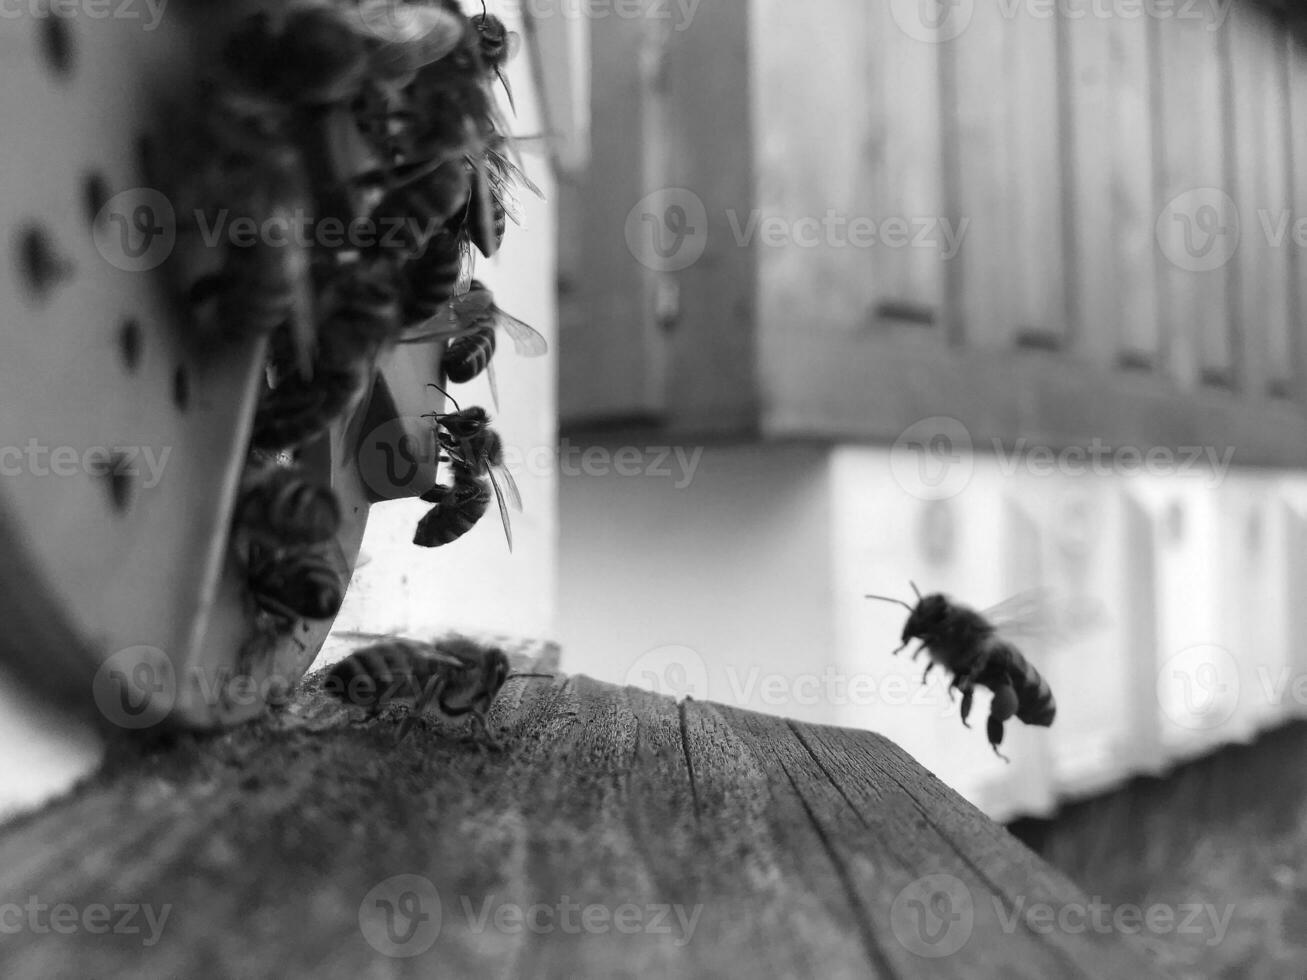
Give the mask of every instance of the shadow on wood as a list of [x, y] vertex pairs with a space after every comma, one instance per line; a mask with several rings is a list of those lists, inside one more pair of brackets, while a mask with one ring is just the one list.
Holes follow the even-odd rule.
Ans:
[[1037, 906], [1088, 908], [1086, 896], [886, 740], [872, 733], [804, 725], [706, 703], [684, 702], [573, 676], [508, 684], [490, 716], [505, 750], [489, 752], [427, 724], [396, 746], [397, 708], [366, 724], [325, 696], [317, 674], [286, 708], [257, 723], [212, 739], [193, 736], [119, 753], [100, 775], [65, 799], [0, 831], [0, 904], [6, 976], [456, 976], [1161, 977], [1125, 936], [1041, 928], [1025, 915]]

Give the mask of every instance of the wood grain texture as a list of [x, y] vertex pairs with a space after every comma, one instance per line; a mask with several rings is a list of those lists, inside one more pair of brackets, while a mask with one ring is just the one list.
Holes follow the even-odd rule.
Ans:
[[[484, 976], [1161, 977], [1141, 952], [1119, 936], [1032, 929], [1020, 913], [1036, 902], [1060, 909], [1089, 899], [889, 742], [876, 734], [805, 725], [705, 703], [682, 702], [573, 676], [509, 683], [490, 715], [505, 750], [482, 752], [433, 722], [396, 747], [397, 712], [360, 725], [320, 690], [318, 676], [282, 712], [224, 736], [124, 748], [102, 773], [67, 799], [0, 831], [0, 903], [145, 904], [169, 914], [150, 946], [141, 934], [43, 933], [27, 925], [5, 936], [0, 952], [7, 976]], [[359, 924], [377, 886], [397, 875], [417, 875], [431, 883], [422, 907], [440, 926], [406, 959], [381, 954]], [[914, 951], [912, 899], [931, 901], [927, 875], [943, 876], [956, 918], [944, 923], [945, 942], [962, 922], [971, 932], [949, 956]], [[526, 911], [528, 925], [506, 916], [504, 909]]]

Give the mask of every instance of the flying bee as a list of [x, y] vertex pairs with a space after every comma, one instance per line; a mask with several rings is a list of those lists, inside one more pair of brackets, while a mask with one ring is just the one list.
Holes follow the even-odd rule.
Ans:
[[246, 569], [248, 589], [258, 609], [271, 616], [283, 631], [288, 631], [300, 618], [315, 619], [329, 619], [338, 612], [344, 599], [345, 585], [339, 563], [321, 548], [285, 549], [270, 549], [256, 543], [248, 549]]
[[493, 73], [502, 84], [511, 109], [516, 112], [512, 90], [504, 70], [508, 62], [515, 58], [521, 47], [521, 36], [516, 32], [510, 31], [499, 17], [488, 13], [483, 0], [483, 12], [472, 17], [471, 22], [478, 39], [478, 53], [485, 69]]
[[284, 546], [319, 544], [335, 537], [339, 531], [342, 517], [339, 503], [335, 494], [329, 487], [309, 482], [299, 467], [286, 467], [271, 463], [260, 463], [248, 468], [243, 480], [234, 518], [242, 533]]
[[911, 582], [917, 601], [915, 606], [894, 598], [872, 595], [866, 597], [899, 604], [910, 611], [895, 655], [915, 640], [919, 641], [914, 657], [924, 648], [930, 658], [922, 678], [923, 684], [936, 664], [954, 675], [949, 688], [962, 691], [961, 719], [967, 727], [976, 683], [994, 693], [987, 725], [988, 740], [995, 753], [1006, 760], [999, 749], [1004, 733], [1004, 723], [1014, 715], [1025, 724], [1049, 727], [1055, 719], [1056, 705], [1050, 686], [1014, 644], [1002, 637], [1000, 624], [1009, 614], [1011, 603], [1004, 603], [982, 613], [957, 603], [940, 593], [923, 596]]
[[[403, 342], [418, 342], [433, 335], [443, 337], [452, 336], [442, 360], [442, 368], [449, 379], [457, 383], [466, 383], [485, 371], [495, 406], [499, 405], [498, 390], [492, 361], [497, 346], [496, 333], [501, 330], [512, 339], [517, 353], [524, 357], [539, 357], [548, 352], [548, 345], [543, 335], [525, 323], [506, 313], [497, 306], [492, 292], [477, 280], [473, 280], [467, 293], [451, 300], [443, 311], [420, 326], [405, 333]], [[466, 331], [466, 336], [457, 336], [459, 331]]]
[[480, 744], [500, 748], [487, 723], [488, 712], [507, 680], [522, 677], [552, 677], [548, 674], [512, 673], [509, 659], [500, 648], [484, 646], [457, 635], [428, 644], [393, 638], [362, 648], [331, 667], [324, 683], [324, 690], [346, 704], [366, 708], [371, 719], [392, 703], [408, 703], [412, 708], [397, 730], [397, 742], [407, 735], [417, 718], [434, 706], [442, 717], [453, 719], [469, 716], [475, 733], [481, 735]]

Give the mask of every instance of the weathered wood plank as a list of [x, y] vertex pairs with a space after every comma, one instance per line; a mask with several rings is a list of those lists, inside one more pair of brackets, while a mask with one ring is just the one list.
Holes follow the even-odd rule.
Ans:
[[[813, 726], [561, 676], [509, 684], [490, 714], [505, 751], [485, 752], [433, 722], [396, 745], [397, 712], [361, 725], [309, 680], [294, 703], [265, 721], [213, 739], [190, 736], [120, 751], [106, 770], [63, 802], [0, 830], [0, 903], [147, 905], [156, 927], [143, 934], [58, 933], [20, 927], [0, 947], [8, 975], [189, 976], [202, 974], [365, 977], [510, 976], [1150, 977], [1158, 975], [1133, 948], [1106, 934], [1042, 934], [1021, 917], [1031, 903], [1085, 906], [1086, 897], [879, 735]], [[948, 950], [916, 917], [956, 896], [966, 935], [944, 922]]]

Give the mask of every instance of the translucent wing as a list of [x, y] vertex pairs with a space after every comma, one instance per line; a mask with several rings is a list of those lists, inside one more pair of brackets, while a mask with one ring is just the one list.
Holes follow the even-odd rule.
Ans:
[[349, 15], [359, 33], [376, 41], [378, 45], [372, 56], [372, 65], [384, 74], [396, 76], [411, 72], [445, 57], [457, 48], [463, 37], [463, 22], [457, 14], [438, 5], [399, 4], [391, 0], [365, 0]]
[[485, 373], [489, 386], [493, 404], [497, 413], [499, 410], [499, 400], [497, 380], [493, 359], [487, 362]]
[[540, 357], [548, 352], [548, 344], [544, 336], [527, 324], [500, 310], [496, 310], [495, 325], [511, 338], [519, 355], [525, 357]]
[[510, 470], [505, 466], [501, 465], [490, 469], [498, 474], [506, 493], [507, 500], [516, 511], [522, 511], [522, 502], [519, 490]]
[[981, 612], [1004, 638], [1037, 642], [1051, 646], [1064, 645], [1079, 636], [1103, 627], [1107, 621], [1103, 603], [1091, 597], [1072, 599], [1055, 595], [1050, 590], [1041, 588], [1021, 592]]
[[505, 501], [504, 495], [499, 482], [495, 475], [494, 468], [487, 468], [487, 474], [495, 494], [510, 553], [512, 549], [511, 519]]

